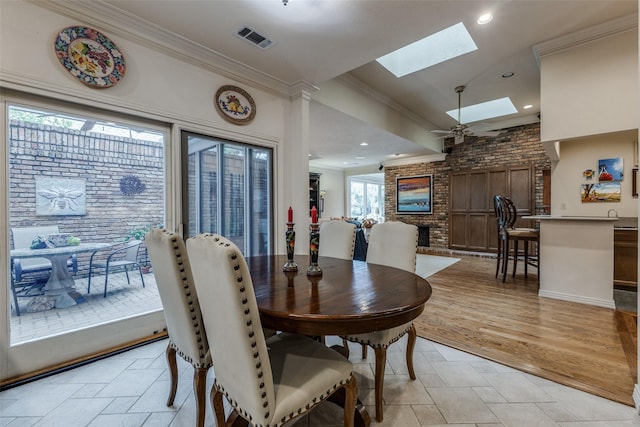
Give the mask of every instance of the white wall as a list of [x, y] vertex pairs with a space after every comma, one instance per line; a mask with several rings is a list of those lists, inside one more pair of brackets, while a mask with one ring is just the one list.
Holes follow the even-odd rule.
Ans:
[[[2, 87], [129, 114], [175, 125], [173, 146], [179, 145], [179, 130], [183, 129], [273, 148], [276, 167], [275, 184], [276, 226], [282, 228], [275, 231], [277, 240], [283, 235], [286, 210], [292, 203], [295, 209], [303, 210], [306, 203], [306, 186], [294, 186], [299, 180], [288, 177], [282, 172], [285, 160], [291, 166], [287, 169], [299, 177], [307, 174], [308, 153], [298, 147], [290, 146], [288, 141], [305, 139], [301, 134], [305, 129], [298, 123], [291, 123], [291, 105], [297, 105], [295, 96], [293, 101], [275, 91], [261, 90], [245, 81], [241, 83], [202, 67], [181, 60], [173, 56], [169, 50], [161, 51], [150, 48], [147, 43], [127, 32], [107, 31], [88, 22], [83, 22], [24, 1], [2, 1], [0, 35], [0, 83]], [[112, 88], [96, 89], [83, 84], [64, 69], [56, 57], [53, 47], [56, 36], [64, 27], [85, 25], [96, 28], [110, 38], [124, 54], [127, 69], [124, 79]], [[217, 89], [223, 84], [234, 84], [246, 90], [255, 99], [257, 115], [253, 121], [243, 127], [224, 121], [214, 107], [213, 97]], [[100, 23], [109, 18], [99, 17]], [[300, 224], [301, 229], [306, 229], [306, 224]]]
[[607, 133], [638, 128], [638, 35], [637, 28], [567, 49], [541, 57], [541, 138], [543, 142]]
[[[552, 168], [551, 207], [551, 214], [568, 216], [572, 215], [581, 216], [607, 216], [608, 209], [616, 209], [620, 217], [638, 217], [638, 197], [632, 197], [632, 171], [634, 167], [634, 142], [637, 138], [637, 131], [628, 131], [609, 134], [575, 139], [560, 142], [560, 161]], [[598, 172], [598, 160], [623, 157], [624, 165], [624, 179], [621, 183], [621, 203], [582, 203], [580, 195], [581, 184], [597, 182], [597, 176], [590, 181], [583, 177], [583, 171], [590, 168]]]
[[326, 191], [324, 203], [324, 210], [321, 214], [321, 218], [326, 219], [333, 217], [340, 217], [346, 215], [345, 194], [345, 184], [344, 171], [340, 170], [320, 168], [312, 166], [310, 166], [310, 172], [315, 172], [321, 174], [320, 179], [320, 190]]
[[434, 129], [436, 126], [414, 115], [408, 111], [404, 111], [404, 114], [388, 106], [393, 101], [378, 102], [366, 95], [367, 88], [345, 77], [341, 77], [319, 84], [319, 90], [313, 94], [313, 100], [319, 102], [376, 127], [382, 129], [437, 152], [441, 150], [441, 141], [428, 129]]

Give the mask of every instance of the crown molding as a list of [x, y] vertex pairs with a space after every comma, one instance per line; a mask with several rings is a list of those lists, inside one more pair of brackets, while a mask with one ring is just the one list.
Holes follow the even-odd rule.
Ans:
[[320, 89], [318, 87], [306, 81], [298, 81], [290, 85], [290, 92], [289, 97], [291, 100], [301, 98], [307, 101], [311, 101], [312, 94]]
[[[88, 1], [76, 0], [26, 0], [29, 2], [57, 13], [98, 27], [106, 33], [116, 34], [118, 38], [123, 38], [185, 62], [205, 69], [240, 83], [282, 96], [289, 97], [296, 95], [302, 82], [296, 82], [291, 85], [264, 72], [247, 66], [233, 59], [212, 50], [158, 26], [103, 2], [99, 0]], [[314, 86], [305, 82], [308, 87]]]
[[638, 28], [638, 14], [633, 14], [606, 22], [569, 34], [537, 44], [532, 47], [534, 55], [539, 67], [540, 65], [540, 59], [545, 56], [578, 46], [582, 44]]
[[442, 154], [437, 154], [421, 156], [409, 157], [400, 159], [383, 161], [382, 163], [384, 167], [393, 166], [401, 166], [420, 163], [428, 163], [440, 161], [444, 161], [446, 157], [446, 153], [440, 153]]

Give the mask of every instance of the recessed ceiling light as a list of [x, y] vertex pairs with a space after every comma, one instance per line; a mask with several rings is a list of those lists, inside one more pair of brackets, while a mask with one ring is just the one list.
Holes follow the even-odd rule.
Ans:
[[393, 155], [394, 157], [398, 157], [402, 155], [399, 153], [394, 153]]
[[361, 160], [367, 158], [363, 156], [356, 156], [355, 159], [357, 160]]
[[[463, 123], [475, 122], [480, 120], [498, 117], [518, 112], [509, 97], [502, 98], [464, 107], [460, 109], [460, 122]], [[447, 114], [456, 120], [458, 120], [458, 109], [447, 111]]]
[[529, 109], [533, 107], [533, 105], [529, 104], [525, 105], [522, 107], [525, 109]]
[[461, 22], [408, 45], [381, 57], [376, 60], [397, 77], [401, 77], [437, 64], [478, 49], [471, 36], [462, 22]]
[[506, 72], [502, 74], [503, 79], [504, 78], [508, 78], [513, 77], [515, 73], [513, 72]]
[[362, 146], [368, 146], [368, 143], [367, 142], [363, 142], [359, 144]]
[[478, 18], [477, 23], [481, 25], [487, 24], [493, 20], [493, 15], [489, 13], [485, 13]]

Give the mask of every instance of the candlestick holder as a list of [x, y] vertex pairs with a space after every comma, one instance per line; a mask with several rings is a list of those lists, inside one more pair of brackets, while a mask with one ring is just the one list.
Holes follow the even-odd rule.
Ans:
[[318, 254], [320, 241], [319, 230], [319, 224], [313, 222], [310, 226], [310, 241], [309, 248], [310, 260], [310, 264], [307, 270], [307, 276], [318, 276], [322, 275], [322, 269], [318, 265]]
[[287, 272], [290, 271], [298, 271], [298, 265], [294, 262], [295, 239], [294, 223], [288, 221], [287, 225], [286, 238], [287, 261], [283, 267], [283, 271]]

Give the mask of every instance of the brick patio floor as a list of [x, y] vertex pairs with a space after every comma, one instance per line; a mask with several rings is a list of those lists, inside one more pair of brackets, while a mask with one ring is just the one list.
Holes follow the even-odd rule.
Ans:
[[103, 298], [104, 284], [104, 275], [93, 275], [91, 293], [87, 295], [87, 278], [75, 277], [76, 290], [87, 300], [79, 304], [66, 308], [56, 308], [49, 310], [30, 313], [25, 310], [31, 298], [19, 298], [21, 315], [17, 317], [12, 309], [10, 326], [11, 345], [87, 327], [111, 321], [118, 319], [161, 309], [162, 306], [153, 274], [144, 274], [145, 288], [142, 287], [140, 277], [136, 272], [129, 272], [131, 284], [127, 284], [125, 273], [110, 273], [107, 290], [107, 297]]

